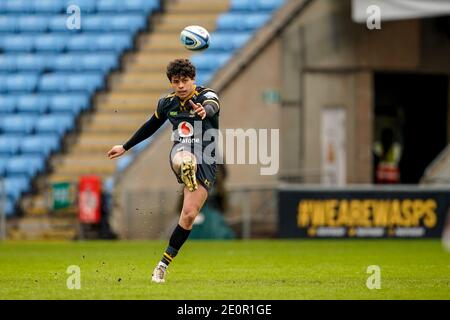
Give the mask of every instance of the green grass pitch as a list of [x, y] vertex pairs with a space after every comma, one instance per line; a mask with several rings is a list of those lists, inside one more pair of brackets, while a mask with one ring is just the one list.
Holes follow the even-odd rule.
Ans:
[[[212, 299], [424, 299], [450, 299], [450, 253], [445, 252], [438, 240], [271, 240], [235, 241], [209, 241], [189, 240], [170, 266], [166, 284], [155, 284], [150, 282], [151, 273], [166, 245], [166, 241], [68, 242], [0, 242], [0, 299]], [[381, 289], [369, 290], [366, 285], [368, 265], [378, 265], [381, 269]], [[66, 283], [69, 276], [66, 272], [69, 265], [79, 265], [81, 272], [81, 290], [68, 290]]]

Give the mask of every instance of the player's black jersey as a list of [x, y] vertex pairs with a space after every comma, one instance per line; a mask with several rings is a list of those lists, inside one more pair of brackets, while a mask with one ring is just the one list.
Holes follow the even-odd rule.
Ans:
[[[203, 148], [211, 143], [211, 139], [203, 139], [204, 135], [207, 130], [213, 129], [218, 130], [219, 125], [220, 102], [216, 93], [211, 89], [199, 86], [196, 86], [192, 94], [183, 100], [173, 93], [165, 96], [158, 101], [157, 109], [154, 116], [163, 121], [167, 119], [171, 122], [173, 129], [173, 133], [172, 138], [175, 143], [201, 143]], [[194, 111], [189, 102], [190, 99], [195, 103], [199, 103], [204, 106], [208, 104], [215, 104], [219, 109], [212, 117], [207, 116], [202, 120], [200, 116]]]

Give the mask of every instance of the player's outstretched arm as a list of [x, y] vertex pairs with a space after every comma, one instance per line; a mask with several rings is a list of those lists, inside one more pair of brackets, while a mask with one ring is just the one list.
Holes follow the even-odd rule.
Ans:
[[110, 159], [116, 158], [124, 154], [128, 150], [139, 143], [148, 138], [160, 128], [165, 121], [165, 120], [160, 119], [154, 114], [147, 122], [143, 124], [125, 144], [121, 145], [117, 145], [112, 148], [107, 154]]

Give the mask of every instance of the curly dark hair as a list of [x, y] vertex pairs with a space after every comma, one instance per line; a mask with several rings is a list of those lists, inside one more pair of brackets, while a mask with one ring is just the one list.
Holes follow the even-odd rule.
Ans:
[[176, 76], [181, 77], [188, 77], [192, 79], [194, 79], [196, 75], [196, 69], [194, 65], [187, 59], [177, 59], [172, 61], [168, 64], [166, 74], [170, 82], [171, 80], [172, 82], [172, 77]]

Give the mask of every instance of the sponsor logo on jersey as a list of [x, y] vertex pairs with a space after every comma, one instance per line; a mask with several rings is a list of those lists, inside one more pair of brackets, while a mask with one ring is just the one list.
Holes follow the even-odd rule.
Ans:
[[183, 138], [187, 137], [191, 137], [193, 134], [193, 126], [189, 123], [185, 121], [184, 121], [179, 124], [178, 129], [179, 136]]

